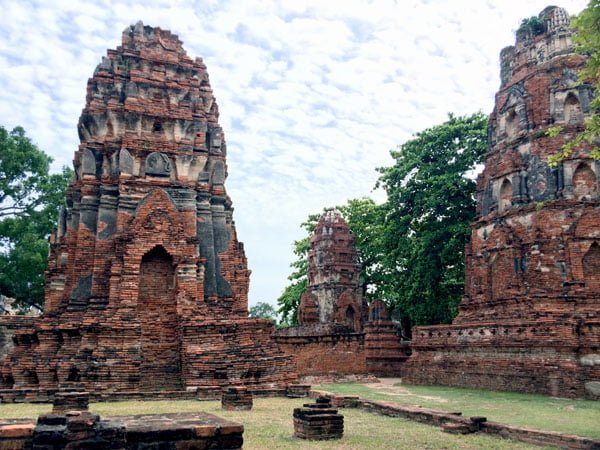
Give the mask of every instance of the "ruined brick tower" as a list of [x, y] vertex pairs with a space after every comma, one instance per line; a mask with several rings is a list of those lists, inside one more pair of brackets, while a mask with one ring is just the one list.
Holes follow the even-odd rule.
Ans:
[[293, 378], [287, 366], [288, 360], [269, 339], [273, 327], [264, 320], [247, 319], [247, 294], [250, 274], [242, 244], [238, 242], [232, 215], [232, 203], [225, 190], [227, 150], [206, 68], [201, 59], [190, 60], [176, 35], [139, 23], [124, 30], [122, 45], [102, 59], [88, 83], [86, 104], [79, 121], [80, 146], [74, 157], [74, 178], [68, 189], [66, 210], [61, 214], [58, 230], [53, 238], [47, 280], [44, 316], [27, 329], [15, 333], [15, 346], [2, 370], [2, 381], [6, 388], [53, 390], [75, 382], [92, 391], [155, 390], [177, 390], [197, 386], [222, 386], [233, 382], [251, 385], [281, 385]]
[[298, 320], [301, 325], [313, 323], [343, 325], [354, 331], [360, 331], [366, 318], [366, 305], [363, 299], [363, 285], [360, 278], [361, 266], [357, 250], [354, 244], [354, 238], [346, 222], [337, 210], [332, 209], [325, 212], [321, 217], [314, 231], [310, 241], [310, 249], [308, 257], [308, 288], [302, 296], [298, 314]]
[[361, 277], [361, 264], [354, 236], [339, 211], [330, 208], [321, 216], [311, 237], [308, 258], [308, 285], [301, 297], [298, 313], [298, 326], [280, 329], [273, 334], [273, 338], [284, 352], [292, 356], [298, 375], [357, 375], [369, 373], [385, 376], [395, 375], [408, 356], [408, 349], [396, 332], [394, 323], [389, 319], [385, 305], [380, 301], [373, 301], [368, 307], [363, 295], [364, 283]]
[[[456, 319], [451, 326], [419, 327], [413, 333], [413, 355], [403, 369], [406, 381], [413, 383], [431, 383], [544, 393], [558, 396], [600, 398], [600, 200], [598, 187], [600, 164], [589, 157], [589, 148], [581, 148], [555, 169], [547, 164], [547, 158], [582, 129], [592, 95], [590, 85], [577, 83], [577, 71], [585, 60], [573, 52], [568, 13], [562, 8], [548, 7], [539, 14], [542, 29], [525, 28], [518, 31], [516, 44], [501, 51], [501, 84], [489, 124], [490, 145], [484, 170], [478, 179], [478, 219], [472, 226], [472, 238], [466, 249], [465, 294]], [[547, 132], [552, 126], [560, 133], [552, 138]]]

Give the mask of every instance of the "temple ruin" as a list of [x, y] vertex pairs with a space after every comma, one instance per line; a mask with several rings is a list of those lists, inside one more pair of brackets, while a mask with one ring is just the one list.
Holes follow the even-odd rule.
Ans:
[[[521, 28], [517, 33], [516, 44], [501, 51], [501, 83], [489, 124], [490, 145], [483, 173], [478, 178], [477, 197], [478, 219], [472, 226], [472, 238], [466, 249], [465, 294], [453, 325], [418, 327], [413, 331], [412, 349], [415, 353], [403, 367], [403, 379], [408, 383], [439, 384], [540, 393], [563, 397], [600, 398], [600, 200], [598, 186], [600, 163], [590, 158], [589, 147], [580, 148], [556, 167], [549, 166], [546, 159], [582, 130], [584, 118], [590, 113], [591, 85], [578, 83], [577, 73], [586, 59], [573, 51], [568, 13], [563, 8], [547, 7], [538, 16], [544, 27], [540, 34], [529, 28]], [[555, 133], [547, 133], [552, 126]]]
[[214, 390], [230, 384], [245, 385], [255, 390], [283, 388], [295, 378], [287, 358], [270, 338], [274, 327], [267, 320], [247, 318], [247, 295], [250, 275], [242, 243], [237, 240], [231, 199], [225, 191], [227, 146], [218, 120], [219, 112], [202, 58], [190, 59], [175, 34], [139, 23], [124, 30], [121, 46], [108, 52], [88, 82], [86, 103], [78, 124], [80, 144], [73, 160], [75, 175], [68, 189], [66, 209], [61, 213], [58, 229], [51, 241], [51, 255], [47, 272], [44, 313], [40, 318], [3, 319], [4, 359], [0, 370], [3, 402], [17, 398], [34, 399], [49, 397], [57, 390], [73, 387], [95, 393]]
[[332, 209], [326, 211], [320, 218], [311, 237], [308, 258], [308, 285], [306, 291], [302, 294], [298, 311], [298, 326], [279, 330], [274, 334], [274, 339], [285, 352], [293, 356], [299, 375], [343, 375], [372, 373], [382, 375], [396, 373], [400, 365], [408, 358], [407, 347], [403, 345], [393, 323], [388, 317], [385, 305], [379, 300], [368, 305], [364, 296], [364, 283], [361, 279], [361, 263], [352, 232], [339, 211]]

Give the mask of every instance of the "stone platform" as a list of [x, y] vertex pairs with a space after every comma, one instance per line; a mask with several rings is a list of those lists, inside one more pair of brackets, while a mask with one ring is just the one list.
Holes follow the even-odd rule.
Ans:
[[63, 415], [50, 414], [39, 417], [37, 424], [30, 419], [0, 420], [0, 450], [42, 449], [46, 450], [71, 449], [97, 449], [134, 450], [150, 448], [184, 448], [188, 449], [199, 448], [241, 449], [243, 444], [243, 425], [225, 420], [207, 413], [188, 413], [153, 415], [118, 416], [101, 419], [97, 416], [86, 411], [76, 411]]

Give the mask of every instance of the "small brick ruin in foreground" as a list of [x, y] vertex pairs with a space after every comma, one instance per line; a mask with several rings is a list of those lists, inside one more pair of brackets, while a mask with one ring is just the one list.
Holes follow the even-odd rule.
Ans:
[[244, 386], [231, 386], [223, 389], [221, 399], [221, 405], [223, 410], [251, 410], [253, 406], [253, 397], [251, 392]]
[[58, 230], [52, 238], [49, 266], [46, 276], [45, 308], [43, 317], [5, 319], [0, 347], [4, 358], [0, 371], [2, 401], [10, 401], [18, 390], [25, 400], [49, 398], [55, 390], [75, 388], [93, 393], [160, 392], [218, 388], [234, 383], [254, 388], [284, 386], [295, 378], [290, 361], [269, 338], [274, 328], [267, 320], [247, 318], [247, 296], [250, 273], [242, 244], [238, 242], [232, 215], [232, 202], [225, 190], [227, 150], [206, 68], [201, 59], [189, 59], [176, 35], [139, 23], [124, 30], [122, 45], [102, 59], [88, 83], [86, 104], [79, 121], [80, 146], [74, 157], [74, 177], [68, 189], [67, 207], [60, 216]]
[[394, 324], [389, 318], [383, 301], [375, 301], [368, 305], [363, 295], [364, 285], [360, 278], [361, 266], [354, 236], [339, 211], [332, 209], [325, 212], [319, 220], [311, 238], [308, 259], [308, 287], [301, 297], [298, 313], [299, 326], [278, 330], [274, 333], [274, 339], [285, 352], [293, 356], [298, 375], [343, 375], [356, 374], [397, 375], [403, 362], [408, 358], [408, 347], [402, 343]]
[[[591, 86], [577, 83], [577, 73], [585, 59], [573, 52], [568, 14], [563, 8], [547, 7], [539, 16], [546, 30], [537, 36], [524, 29], [517, 33], [516, 44], [501, 51], [501, 85], [490, 121], [490, 145], [484, 170], [478, 179], [478, 219], [472, 226], [472, 238], [466, 249], [465, 295], [460, 305], [458, 317], [448, 326], [417, 327], [413, 332], [412, 348], [415, 353], [405, 365], [403, 375], [407, 383], [438, 384], [540, 393], [563, 397], [600, 398], [600, 210], [599, 195], [600, 163], [590, 158], [589, 148], [579, 149], [557, 167], [549, 167], [546, 159], [582, 129], [584, 118], [590, 112]], [[547, 135], [549, 128], [560, 126], [556, 137]]]
[[243, 426], [203, 412], [109, 417], [102, 420], [99, 416], [88, 411], [89, 395], [84, 392], [57, 394], [52, 413], [40, 416], [36, 423], [28, 419], [0, 420], [0, 450], [71, 450], [110, 449], [119, 450], [164, 449], [241, 449], [243, 444]]
[[312, 440], [321, 440], [342, 439], [344, 428], [344, 415], [338, 414], [338, 410], [332, 407], [330, 398], [326, 396], [321, 396], [316, 399], [315, 404], [305, 404], [300, 408], [295, 408], [293, 412], [294, 436], [301, 439]]

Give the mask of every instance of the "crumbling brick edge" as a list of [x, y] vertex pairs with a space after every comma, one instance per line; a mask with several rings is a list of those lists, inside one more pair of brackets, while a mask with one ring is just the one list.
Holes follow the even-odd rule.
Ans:
[[487, 421], [481, 417], [463, 417], [460, 412], [449, 412], [409, 405], [402, 405], [391, 402], [365, 400], [358, 396], [338, 394], [310, 389], [309, 394], [310, 398], [314, 399], [321, 395], [330, 396], [334, 407], [355, 408], [372, 413], [394, 417], [400, 417], [426, 424], [438, 426], [449, 432], [470, 433], [484, 433], [500, 437], [519, 441], [535, 445], [569, 449], [600, 450], [600, 440], [550, 431], [541, 430]]

